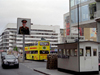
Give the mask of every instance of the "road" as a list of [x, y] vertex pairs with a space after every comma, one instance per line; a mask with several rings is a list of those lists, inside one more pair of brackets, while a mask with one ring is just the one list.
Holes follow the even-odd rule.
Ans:
[[[36, 68], [41, 69], [46, 68], [46, 62], [44, 61], [38, 61], [24, 60], [27, 61], [23, 63], [19, 63], [19, 69], [14, 68], [2, 69], [1, 62], [1, 57], [0, 60], [0, 75], [44, 75], [44, 74], [37, 72], [33, 70], [34, 68], [38, 69]], [[46, 73], [47, 71], [50, 75], [72, 75], [67, 73], [64, 74], [63, 72], [60, 74], [58, 74], [59, 72], [55, 70], [51, 71], [53, 70], [50, 70], [44, 69]], [[94, 75], [100, 75], [98, 74], [91, 74]], [[50, 74], [51, 72], [53, 74]], [[57, 74], [57, 72], [58, 72], [58, 73]], [[50, 72], [50, 73], [49, 73], [49, 72]]]
[[[13, 68], [11, 68], [3, 69], [1, 65], [1, 57], [0, 60], [0, 75], [44, 75], [37, 72], [33, 71], [34, 70], [25, 66], [21, 63], [19, 65], [19, 69]], [[28, 62], [28, 64], [29, 64], [29, 63]]]

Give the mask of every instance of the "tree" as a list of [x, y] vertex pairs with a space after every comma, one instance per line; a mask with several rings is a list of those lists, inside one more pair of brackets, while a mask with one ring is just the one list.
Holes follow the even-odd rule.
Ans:
[[13, 50], [18, 52], [18, 48], [15, 46], [13, 49]]

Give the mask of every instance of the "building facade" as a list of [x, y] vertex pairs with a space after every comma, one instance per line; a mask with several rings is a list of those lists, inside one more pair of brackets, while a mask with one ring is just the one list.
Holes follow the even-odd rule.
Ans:
[[96, 8], [96, 4], [95, 0], [69, 0], [70, 4], [70, 15], [71, 13], [70, 18], [70, 22], [72, 26], [77, 26], [78, 19], [77, 10], [77, 4], [79, 4], [79, 17], [80, 27], [89, 28], [95, 28], [96, 27], [95, 23], [96, 24], [95, 18], [98, 17], [96, 15], [97, 9]]
[[[55, 25], [57, 26], [47, 25], [31, 25], [31, 34], [29, 35], [25, 35], [25, 43], [30, 43], [38, 41], [40, 41], [42, 37], [46, 39], [48, 41], [50, 41], [51, 47], [51, 49], [54, 49], [58, 46], [53, 45], [59, 43], [60, 43], [60, 26]], [[17, 24], [12, 23], [8, 23], [10, 24], [7, 24], [4, 30], [1, 34], [0, 39], [0, 49], [5, 49], [3, 50], [9, 49], [13, 49], [14, 46], [17, 46], [19, 50], [20, 49], [23, 49], [23, 35], [18, 35], [17, 32]]]
[[[76, 27], [71, 26], [70, 19], [70, 13], [66, 13], [65, 15], [64, 13], [64, 27], [65, 33], [65, 37], [62, 37], [62, 42], [74, 42], [75, 40], [76, 38], [77, 40], [78, 34], [78, 28]], [[80, 41], [84, 41], [85, 39], [84, 35], [84, 31], [81, 27], [80, 29], [80, 33], [79, 31], [80, 35]]]
[[77, 4], [79, 4], [79, 24], [81, 28], [84, 28], [84, 36], [86, 40], [91, 40], [96, 41], [97, 39], [97, 34], [96, 30], [97, 32], [96, 27], [97, 27], [96, 23], [95, 18], [97, 18], [97, 8], [96, 1], [94, 0], [69, 0], [69, 2], [70, 6], [69, 4], [70, 12], [70, 22], [71, 26], [76, 27], [77, 27], [78, 23], [77, 24], [78, 20], [77, 9], [77, 7], [78, 9]]

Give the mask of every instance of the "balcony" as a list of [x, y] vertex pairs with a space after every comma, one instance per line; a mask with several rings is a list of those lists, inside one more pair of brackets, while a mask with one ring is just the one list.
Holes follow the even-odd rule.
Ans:
[[14, 46], [11, 44], [9, 44], [9, 46]]
[[11, 33], [10, 31], [9, 35], [17, 35], [15, 33]]
[[1, 43], [9, 43], [9, 41], [4, 41]]
[[17, 47], [23, 47], [23, 45], [17, 45]]
[[16, 41], [16, 43], [23, 43], [23, 41]]
[[9, 42], [16, 42], [13, 40], [9, 40]]

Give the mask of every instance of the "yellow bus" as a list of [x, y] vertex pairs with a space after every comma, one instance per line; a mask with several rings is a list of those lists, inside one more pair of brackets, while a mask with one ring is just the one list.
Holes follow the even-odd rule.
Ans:
[[26, 43], [25, 46], [25, 59], [34, 60], [47, 60], [47, 54], [50, 54], [50, 42], [48, 41], [37, 41], [39, 42], [31, 43]]

